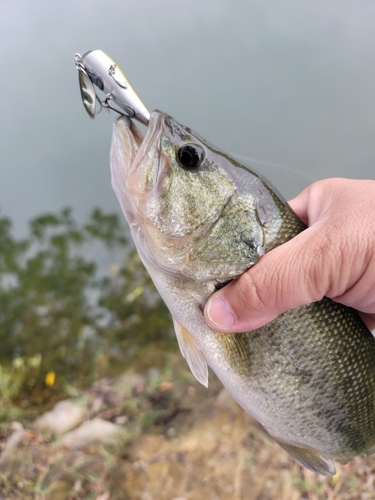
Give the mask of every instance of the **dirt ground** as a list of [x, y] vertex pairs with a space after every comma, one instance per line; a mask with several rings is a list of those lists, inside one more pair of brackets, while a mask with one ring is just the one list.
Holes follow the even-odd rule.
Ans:
[[[317, 476], [299, 466], [267, 436], [259, 424], [242, 410], [216, 379], [212, 377], [209, 390], [202, 387], [186, 372], [177, 374], [173, 370], [169, 373], [129, 374], [116, 379], [103, 379], [70, 404], [77, 405], [76, 419], [68, 431], [69, 422], [61, 432], [37, 421], [27, 426], [16, 423], [2, 427], [0, 467], [0, 500], [84, 500], [266, 500], [375, 499], [375, 458], [358, 458], [345, 466], [337, 465], [337, 475], [329, 479]], [[55, 424], [62, 419], [56, 413], [51, 416]]]

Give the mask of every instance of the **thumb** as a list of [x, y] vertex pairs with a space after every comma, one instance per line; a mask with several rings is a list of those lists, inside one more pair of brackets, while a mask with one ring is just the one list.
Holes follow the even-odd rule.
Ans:
[[335, 263], [327, 255], [324, 246], [327, 240], [324, 236], [325, 228], [318, 222], [289, 241], [264, 255], [254, 266], [217, 292], [208, 300], [204, 312], [206, 321], [210, 327], [217, 331], [232, 333], [252, 330], [261, 327], [283, 312], [322, 299], [329, 287], [330, 281]]

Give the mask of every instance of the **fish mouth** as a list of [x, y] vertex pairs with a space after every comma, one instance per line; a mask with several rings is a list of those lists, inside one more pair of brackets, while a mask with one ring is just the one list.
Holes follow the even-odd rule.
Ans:
[[[142, 133], [132, 120], [123, 116], [117, 119], [114, 125], [110, 157], [111, 175], [111, 180], [112, 186], [129, 223], [138, 211], [134, 205], [134, 195], [140, 195], [145, 189], [147, 181], [147, 164], [150, 162], [144, 161], [148, 154], [151, 162], [151, 156], [157, 154], [157, 150], [159, 146], [159, 137], [161, 133], [164, 114], [155, 110], [151, 115], [148, 128], [144, 137]], [[155, 166], [159, 163], [154, 161]]]
[[[118, 118], [115, 124], [113, 133], [110, 160], [112, 185], [126, 219], [129, 225], [133, 239], [143, 262], [147, 262], [151, 265], [162, 268], [169, 274], [181, 275], [177, 271], [170, 269], [169, 257], [165, 258], [160, 247], [155, 241], [154, 234], [150, 234], [153, 225], [148, 224], [144, 211], [145, 200], [152, 190], [151, 196], [155, 193], [162, 174], [166, 169], [166, 161], [164, 155], [160, 153], [160, 144], [167, 115], [158, 111], [152, 111], [148, 127], [144, 137], [136, 125], [129, 119], [125, 117]], [[184, 260], [184, 254], [180, 255], [180, 261]], [[168, 259], [168, 265], [163, 262]]]

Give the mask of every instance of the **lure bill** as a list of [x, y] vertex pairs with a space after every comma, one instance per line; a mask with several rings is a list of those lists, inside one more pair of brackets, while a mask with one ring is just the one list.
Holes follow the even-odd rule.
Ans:
[[[83, 104], [90, 118], [94, 119], [96, 114], [100, 112], [102, 108], [110, 109], [129, 118], [134, 119], [147, 126], [151, 115], [134, 90], [124, 73], [114, 60], [101, 50], [90, 50], [81, 55], [77, 53], [74, 58], [79, 77], [79, 85]], [[106, 94], [105, 100], [101, 100], [98, 95], [96, 89], [98, 89]], [[113, 106], [113, 103], [117, 105], [119, 109]]]

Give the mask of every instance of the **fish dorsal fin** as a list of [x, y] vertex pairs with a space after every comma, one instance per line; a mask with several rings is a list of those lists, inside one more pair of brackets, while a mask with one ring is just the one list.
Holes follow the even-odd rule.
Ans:
[[200, 383], [206, 387], [208, 387], [208, 366], [203, 354], [198, 346], [196, 341], [192, 334], [177, 321], [173, 318], [174, 327], [181, 353], [186, 360], [193, 374]]
[[312, 448], [304, 448], [291, 445], [281, 442], [274, 438], [273, 438], [278, 445], [282, 448], [297, 462], [304, 467], [308, 469], [317, 474], [325, 476], [332, 476], [336, 474], [336, 469], [334, 465], [330, 459], [325, 457], [318, 451]]

